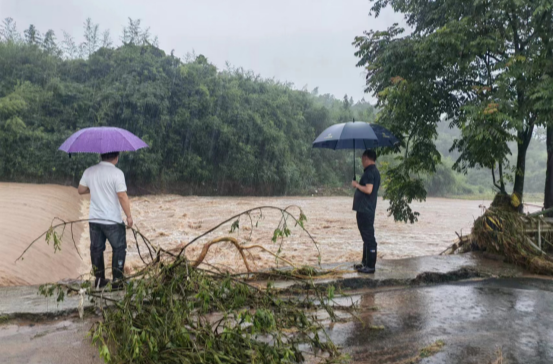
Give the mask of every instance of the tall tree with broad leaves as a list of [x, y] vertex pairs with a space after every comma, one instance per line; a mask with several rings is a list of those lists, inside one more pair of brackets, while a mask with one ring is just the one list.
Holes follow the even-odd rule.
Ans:
[[[370, 31], [355, 38], [356, 54], [360, 59], [358, 65], [367, 69], [367, 90], [378, 97], [378, 105], [381, 109], [379, 120], [402, 138], [403, 155], [398, 158], [399, 164], [389, 171], [385, 197], [390, 199], [390, 212], [396, 219], [414, 222], [417, 216], [409, 207], [411, 200], [424, 200], [426, 195], [419, 176], [435, 172], [440, 156], [434, 143], [437, 124], [442, 119], [448, 119], [451, 127], [459, 127], [462, 135], [450, 146], [460, 154], [453, 168], [461, 172], [473, 167], [490, 168], [495, 187], [501, 192], [505, 192], [505, 179], [514, 180], [513, 192], [523, 201], [526, 154], [535, 126], [547, 124], [548, 116], [536, 105], [547, 96], [540, 91], [548, 75], [547, 65], [552, 57], [547, 57], [552, 31], [552, 6], [548, 0], [528, 1], [497, 0], [471, 1], [375, 0], [371, 12], [378, 17], [383, 8], [390, 6], [397, 12], [402, 12], [413, 31], [409, 36], [396, 24], [383, 31]], [[517, 142], [516, 163], [511, 169], [507, 158], [511, 152], [507, 144], [511, 141]]]

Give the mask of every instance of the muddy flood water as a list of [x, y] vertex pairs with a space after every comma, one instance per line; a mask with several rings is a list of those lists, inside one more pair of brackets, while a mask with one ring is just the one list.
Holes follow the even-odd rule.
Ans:
[[[352, 262], [360, 260], [362, 242], [356, 225], [355, 214], [352, 210], [352, 199], [348, 197], [236, 197], [185, 197], [172, 195], [133, 197], [132, 206], [136, 226], [155, 244], [167, 249], [175, 249], [236, 214], [260, 206], [273, 206], [284, 208], [294, 205], [300, 207], [307, 218], [305, 226], [317, 243], [318, 249], [305, 233], [290, 220], [291, 236], [282, 244], [272, 242], [273, 232], [278, 225], [282, 215], [279, 211], [263, 210], [262, 216], [257, 210], [252, 213], [252, 221], [246, 216], [241, 217], [239, 230], [229, 234], [232, 221], [187, 249], [187, 256], [193, 259], [198, 256], [204, 244], [211, 239], [221, 236], [233, 236], [246, 245], [260, 245], [275, 253], [280, 249], [283, 258], [298, 265], [317, 264], [319, 250], [322, 263], [339, 262]], [[456, 233], [469, 234], [474, 220], [483, 213], [481, 206], [488, 206], [490, 201], [474, 201], [434, 198], [429, 198], [425, 203], [413, 203], [412, 208], [420, 213], [419, 221], [414, 224], [397, 223], [387, 215], [388, 202], [379, 199], [375, 224], [379, 259], [393, 259], [438, 254], [447, 248], [457, 238]], [[228, 242], [212, 247], [204, 262], [224, 268], [238, 271], [245, 270], [238, 253]], [[253, 262], [252, 268], [260, 269], [275, 266], [275, 257], [258, 249], [249, 250]], [[129, 243], [128, 255], [129, 269], [138, 267], [141, 263], [135, 244]], [[89, 245], [86, 228], [82, 244], [84, 251]], [[299, 217], [299, 209], [291, 208], [291, 213]], [[129, 233], [129, 241], [133, 239]]]
[[[275, 254], [281, 248], [281, 257], [296, 265], [317, 264], [319, 251], [322, 263], [360, 261], [362, 242], [358, 231], [350, 197], [204, 197], [164, 195], [132, 197], [132, 210], [136, 226], [156, 245], [168, 249], [177, 249], [194, 238], [236, 214], [261, 206], [275, 206], [281, 208], [297, 205], [308, 218], [305, 226], [315, 240], [317, 245], [289, 219], [290, 236], [282, 245], [272, 242], [273, 233], [282, 216], [277, 210], [254, 211], [250, 218], [244, 215], [240, 221], [240, 229], [230, 234], [231, 221], [188, 248], [185, 254], [194, 261], [206, 242], [216, 237], [231, 235], [246, 245], [259, 245]], [[62, 251], [54, 254], [52, 245], [47, 245], [42, 238], [26, 253], [24, 261], [14, 262], [31, 241], [47, 230], [55, 217], [70, 221], [88, 218], [88, 197], [80, 198], [75, 188], [50, 185], [0, 183], [0, 226], [5, 233], [0, 238], [0, 255], [5, 257], [0, 264], [0, 286], [37, 284], [77, 277], [90, 271], [88, 226], [85, 222], [66, 229], [62, 243]], [[413, 210], [420, 212], [419, 222], [413, 224], [397, 223], [387, 216], [388, 201], [379, 200], [375, 224], [379, 259], [392, 259], [437, 254], [446, 249], [456, 238], [456, 233], [469, 233], [474, 220], [483, 213], [481, 206], [488, 206], [490, 201], [475, 201], [433, 198], [428, 198], [425, 203], [412, 203]], [[228, 243], [212, 246], [204, 262], [233, 271], [244, 271], [244, 265], [235, 248]], [[256, 248], [248, 251], [252, 270], [275, 266], [275, 257]], [[127, 274], [142, 264], [130, 230], [128, 236]], [[299, 217], [299, 208], [291, 208], [290, 213]], [[108, 243], [106, 262], [110, 262], [110, 248]], [[82, 260], [76, 252], [74, 245], [78, 246]]]

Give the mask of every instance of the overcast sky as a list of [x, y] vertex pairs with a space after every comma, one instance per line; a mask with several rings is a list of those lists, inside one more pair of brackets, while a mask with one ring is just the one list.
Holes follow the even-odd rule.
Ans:
[[0, 18], [13, 17], [20, 32], [30, 24], [34, 24], [42, 33], [52, 28], [61, 40], [63, 29], [81, 40], [83, 23], [87, 17], [91, 17], [94, 23], [99, 23], [102, 30], [109, 28], [117, 44], [128, 17], [142, 20], [142, 24], [151, 29], [151, 33], [159, 37], [160, 47], [169, 53], [173, 48], [176, 55], [182, 57], [190, 51], [204, 55], [219, 68], [224, 68], [227, 61], [234, 66], [251, 70], [265, 78], [271, 78], [294, 83], [295, 87], [300, 89], [307, 85], [309, 91], [318, 85], [320, 93], [330, 93], [341, 98], [345, 93], [358, 100], [365, 96], [365, 100], [375, 101], [370, 95], [365, 95], [363, 69], [355, 67], [356, 59], [352, 42], [354, 37], [369, 29], [384, 29], [395, 22], [404, 24], [402, 16], [386, 10], [378, 19], [369, 16], [370, 0], [289, 0], [272, 1], [260, 0], [46, 0], [0, 0]]

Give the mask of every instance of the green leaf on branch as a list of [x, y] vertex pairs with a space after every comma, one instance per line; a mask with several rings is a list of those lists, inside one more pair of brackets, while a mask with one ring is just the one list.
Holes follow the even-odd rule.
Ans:
[[239, 229], [239, 219], [235, 220], [232, 224], [230, 229], [230, 233], [232, 233]]

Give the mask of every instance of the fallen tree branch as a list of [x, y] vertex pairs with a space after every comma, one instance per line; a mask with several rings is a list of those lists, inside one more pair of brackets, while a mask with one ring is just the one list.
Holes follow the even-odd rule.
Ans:
[[[321, 359], [328, 363], [342, 362], [341, 350], [332, 343], [316, 313], [322, 309], [332, 321], [339, 320], [334, 310], [342, 310], [354, 314], [351, 308], [336, 303], [334, 287], [315, 285], [313, 279], [317, 275], [336, 274], [337, 270], [322, 273], [313, 267], [298, 267], [260, 245], [243, 246], [235, 237], [219, 237], [206, 242], [197, 260], [191, 263], [183, 253], [186, 247], [219, 228], [245, 214], [251, 217], [253, 211], [266, 209], [279, 210], [282, 216], [271, 240], [280, 239], [280, 246], [291, 233], [287, 220], [293, 221], [306, 233], [317, 248], [320, 262], [320, 252], [316, 242], [303, 225], [306, 218], [301, 211], [298, 218], [287, 210], [274, 207], [260, 207], [238, 214], [190, 241], [176, 254], [154, 245], [136, 229], [132, 229], [139, 255], [144, 265], [139, 271], [124, 279], [123, 294], [119, 296], [105, 296], [111, 289], [110, 285], [101, 290], [95, 290], [88, 281], [78, 284], [53, 284], [40, 286], [41, 293], [46, 296], [57, 295], [58, 301], [63, 300], [66, 293], [81, 293], [84, 289], [89, 299], [111, 303], [101, 308], [103, 320], [95, 323], [91, 330], [93, 342], [99, 347], [100, 355], [105, 362], [162, 363], [186, 362], [191, 363], [234, 363], [253, 362], [268, 364], [304, 361], [305, 347], [310, 348], [309, 355], [324, 355]], [[210, 248], [226, 241], [239, 251], [248, 273], [232, 275], [204, 262]], [[253, 272], [245, 252], [260, 249], [292, 267], [292, 271]], [[80, 220], [55, 224], [26, 248], [20, 258], [41, 238], [46, 236], [48, 243], [54, 240], [54, 250], [58, 249], [66, 226], [89, 221]], [[304, 283], [298, 296], [283, 295], [270, 282], [280, 279], [291, 279]], [[266, 288], [256, 287], [246, 280], [258, 274], [269, 278]], [[150, 254], [142, 254], [139, 247], [144, 244]], [[209, 265], [210, 269], [199, 268], [201, 264]], [[63, 229], [59, 235], [56, 229]]]

